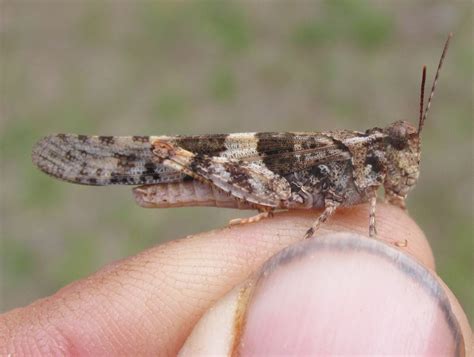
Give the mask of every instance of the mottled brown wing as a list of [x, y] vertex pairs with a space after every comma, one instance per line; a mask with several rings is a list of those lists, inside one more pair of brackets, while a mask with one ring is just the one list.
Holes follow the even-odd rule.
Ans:
[[90, 185], [104, 185], [117, 184], [134, 185], [176, 182], [182, 181], [185, 177], [183, 173], [172, 169], [155, 161], [149, 136], [131, 136], [127, 137], [109, 136], [90, 136], [70, 134], [58, 134], [48, 136], [42, 139], [35, 145], [32, 155], [33, 162], [44, 172], [52, 176], [69, 182]]
[[231, 134], [222, 142], [223, 150], [216, 150], [203, 154], [198, 144], [193, 148], [197, 151], [191, 152], [189, 145], [185, 148], [176, 141], [157, 140], [154, 144], [158, 149], [162, 143], [166, 150], [157, 150], [158, 154], [165, 164], [194, 178], [212, 184], [235, 197], [253, 203], [277, 208], [281, 202], [288, 199], [291, 193], [290, 183], [283, 176], [289, 173], [306, 170], [317, 165], [330, 161], [349, 160], [350, 153], [329, 137], [310, 133], [250, 133], [248, 134]]
[[[113, 136], [91, 136], [71, 134], [60, 134], [47, 136], [37, 143], [32, 152], [33, 161], [43, 172], [68, 182], [91, 185], [108, 185], [113, 184], [136, 185], [178, 182], [195, 177], [208, 180], [210, 184], [222, 182], [221, 186], [228, 185], [230, 181], [237, 197], [248, 194], [249, 180], [258, 193], [258, 201], [273, 202], [286, 198], [288, 186], [281, 175], [305, 169], [321, 162], [332, 160], [344, 159], [346, 154], [330, 137], [316, 133], [240, 133], [238, 134], [224, 134], [189, 136], [129, 136], [125, 137]], [[159, 162], [153, 152], [153, 143], [156, 139], [191, 152], [200, 160], [207, 158], [217, 161], [214, 166], [220, 169], [225, 177], [219, 177], [214, 173], [211, 179], [193, 172], [194, 167], [184, 170], [185, 166], [172, 167]], [[227, 177], [231, 172], [233, 179]], [[207, 166], [203, 163], [199, 166]]]

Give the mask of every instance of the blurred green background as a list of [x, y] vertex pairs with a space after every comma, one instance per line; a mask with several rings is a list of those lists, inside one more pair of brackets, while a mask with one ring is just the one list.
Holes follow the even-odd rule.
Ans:
[[474, 313], [473, 254], [473, 3], [469, 1], [322, 1], [237, 2], [65, 1], [1, 1], [0, 21], [1, 49], [1, 294], [0, 313], [52, 293], [72, 280], [84, 277], [108, 263], [167, 240], [225, 225], [229, 219], [242, 216], [242, 212], [209, 208], [146, 210], [135, 205], [129, 187], [85, 187], [59, 182], [39, 172], [31, 163], [30, 152], [35, 141], [46, 134], [62, 132], [114, 135], [186, 134], [257, 131], [314, 131], [339, 128], [363, 130], [401, 119], [417, 122], [421, 68], [427, 63], [430, 83], [448, 32], [455, 32], [424, 134], [421, 179], [408, 200], [409, 211], [426, 233], [433, 247], [439, 274], [457, 295], [472, 320]]

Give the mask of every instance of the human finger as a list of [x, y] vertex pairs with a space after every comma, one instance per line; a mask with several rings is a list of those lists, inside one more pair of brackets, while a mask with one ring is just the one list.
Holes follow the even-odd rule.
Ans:
[[[271, 256], [283, 248], [301, 239], [318, 213], [301, 211], [277, 214], [274, 218], [251, 224], [207, 232], [167, 243], [150, 249], [137, 255], [112, 264], [87, 278], [70, 284], [53, 295], [23, 308], [14, 310], [0, 317], [0, 340], [5, 342], [0, 350], [0, 354], [6, 352], [36, 351], [40, 353], [51, 353], [58, 351], [75, 353], [100, 354], [106, 353], [173, 354], [178, 350], [202, 314], [220, 297], [258, 268]], [[381, 204], [377, 211], [379, 238], [391, 242], [407, 239], [409, 251], [427, 266], [434, 266], [432, 254], [421, 231], [405, 213], [397, 208]], [[355, 208], [341, 210], [321, 227], [319, 234], [338, 231], [368, 232], [368, 207], [363, 205]]]

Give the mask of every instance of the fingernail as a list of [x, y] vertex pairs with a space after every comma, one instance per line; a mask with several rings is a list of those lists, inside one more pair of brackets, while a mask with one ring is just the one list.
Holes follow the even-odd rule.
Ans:
[[[402, 252], [382, 242], [353, 234], [339, 233], [300, 242], [285, 249], [270, 259], [259, 272], [231, 292], [208, 312], [198, 324], [183, 348], [182, 354], [201, 353], [248, 355], [276, 355], [289, 354], [296, 355], [335, 354], [408, 354], [431, 355], [435, 354], [458, 355], [464, 350], [463, 340], [458, 323], [453, 313], [446, 293], [433, 273]], [[219, 350], [209, 348], [220, 343]]]

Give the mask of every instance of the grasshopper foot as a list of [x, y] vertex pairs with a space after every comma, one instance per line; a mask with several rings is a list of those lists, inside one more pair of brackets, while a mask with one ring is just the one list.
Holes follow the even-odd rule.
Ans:
[[271, 210], [267, 211], [261, 212], [253, 216], [246, 218], [241, 218], [233, 219], [229, 222], [229, 226], [242, 225], [240, 224], [254, 223], [266, 218], [273, 217], [273, 212], [274, 211]]

